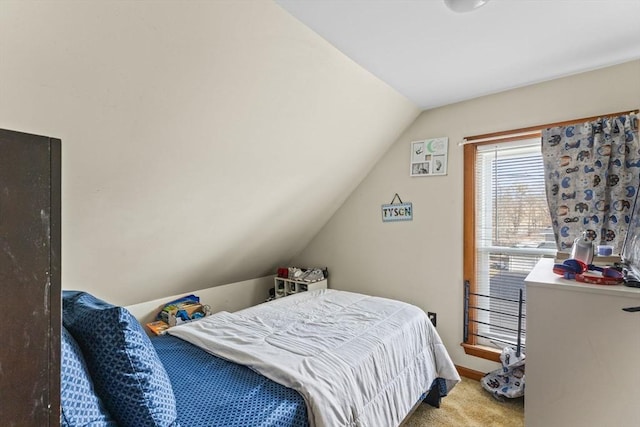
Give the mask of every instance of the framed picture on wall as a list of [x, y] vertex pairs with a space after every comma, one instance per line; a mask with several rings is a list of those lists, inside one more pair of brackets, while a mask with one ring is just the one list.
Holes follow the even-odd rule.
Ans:
[[447, 175], [447, 170], [448, 142], [448, 137], [435, 138], [411, 142], [410, 176], [424, 176]]

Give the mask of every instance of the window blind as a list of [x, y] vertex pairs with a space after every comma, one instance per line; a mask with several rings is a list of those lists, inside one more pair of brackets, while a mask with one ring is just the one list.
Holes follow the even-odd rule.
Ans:
[[517, 336], [518, 297], [521, 288], [526, 299], [524, 279], [539, 259], [545, 255], [550, 256], [555, 254], [555, 245], [546, 198], [543, 166], [539, 138], [478, 146], [476, 158], [476, 190], [476, 292], [488, 296], [477, 298], [478, 311], [476, 317], [481, 344], [503, 347], [505, 343], [515, 343]]

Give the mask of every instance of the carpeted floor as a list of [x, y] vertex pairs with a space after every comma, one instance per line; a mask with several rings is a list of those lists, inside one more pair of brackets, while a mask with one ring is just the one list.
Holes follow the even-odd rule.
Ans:
[[506, 399], [505, 403], [497, 400], [484, 390], [478, 381], [462, 377], [462, 382], [457, 384], [447, 397], [443, 398], [439, 409], [426, 404], [421, 404], [411, 417], [403, 423], [402, 427], [482, 427], [513, 427], [524, 426], [524, 397], [515, 399]]

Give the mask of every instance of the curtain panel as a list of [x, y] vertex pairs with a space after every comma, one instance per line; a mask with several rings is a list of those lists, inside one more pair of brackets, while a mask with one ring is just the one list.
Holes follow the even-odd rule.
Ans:
[[545, 172], [545, 188], [558, 250], [568, 252], [573, 244], [574, 239], [586, 231], [588, 237], [597, 244], [613, 245], [614, 254], [620, 254], [631, 218], [631, 213], [640, 181], [640, 144], [638, 136], [638, 115], [634, 113], [615, 117], [607, 117], [575, 125], [554, 127], [542, 130], [542, 150]]

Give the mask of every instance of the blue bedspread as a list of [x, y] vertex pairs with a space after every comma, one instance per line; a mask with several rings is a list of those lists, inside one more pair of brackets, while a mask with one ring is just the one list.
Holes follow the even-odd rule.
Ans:
[[173, 336], [164, 335], [152, 338], [152, 342], [167, 372], [173, 387], [177, 405], [178, 421], [182, 427], [234, 427], [257, 426], [308, 427], [306, 407], [303, 398], [295, 391], [272, 381], [246, 367], [216, 357], [193, 345]]

